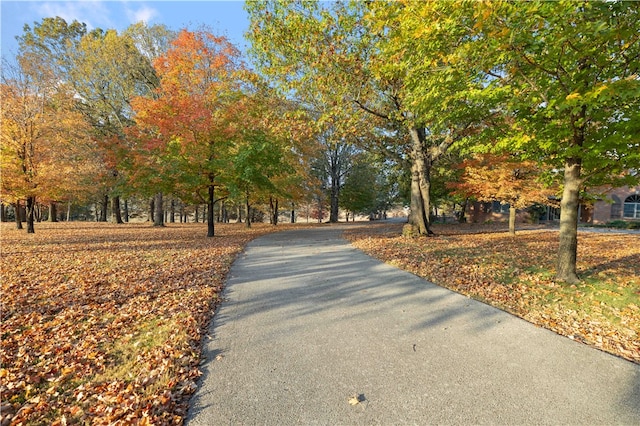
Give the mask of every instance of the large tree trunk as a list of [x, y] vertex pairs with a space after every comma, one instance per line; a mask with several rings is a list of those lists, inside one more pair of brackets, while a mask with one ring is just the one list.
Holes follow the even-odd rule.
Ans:
[[333, 223], [337, 223], [339, 219], [339, 200], [340, 184], [339, 177], [335, 176], [332, 178], [332, 182], [330, 196], [330, 213], [329, 222]]
[[22, 218], [21, 205], [19, 200], [14, 203], [15, 217], [16, 229], [21, 230], [23, 229], [22, 220]]
[[57, 204], [53, 201], [51, 201], [49, 205], [49, 214], [48, 221], [51, 222], [58, 222], [57, 213]]
[[431, 162], [427, 155], [424, 143], [424, 131], [419, 129], [414, 128], [409, 131], [412, 139], [412, 148], [411, 157], [412, 161], [411, 174], [411, 210], [409, 218], [409, 223], [414, 226], [417, 232], [421, 235], [427, 235], [432, 234], [429, 221], [430, 203], [430, 174]]
[[564, 181], [564, 186], [561, 203], [559, 241], [557, 274], [557, 278], [568, 283], [575, 283], [579, 281], [576, 270], [577, 254], [577, 233], [579, 201], [579, 191], [581, 183], [581, 160], [578, 158], [570, 158], [565, 162]]
[[509, 232], [512, 236], [516, 234], [515, 222], [516, 224], [516, 212], [517, 214], [516, 208], [512, 205], [510, 205], [509, 212]]
[[124, 223], [122, 219], [120, 204], [120, 200], [119, 196], [114, 196], [112, 199], [112, 213], [113, 219], [115, 223], [120, 224]]
[[27, 198], [26, 209], [27, 221], [26, 219], [27, 225], [27, 233], [35, 233], [34, 223], [36, 202], [35, 204], [35, 197], [31, 196]]
[[163, 195], [161, 191], [155, 195], [154, 206], [154, 213], [153, 218], [154, 226], [163, 227], [164, 225], [164, 218]]
[[207, 237], [213, 237], [215, 233], [214, 214], [214, 205], [215, 201], [214, 197], [215, 193], [215, 188], [213, 184], [210, 184], [208, 188], [208, 197], [209, 197], [208, 201], [207, 216], [208, 230]]
[[149, 221], [154, 222], [155, 210], [155, 197], [153, 197], [150, 199], [149, 206], [149, 215], [147, 221]]

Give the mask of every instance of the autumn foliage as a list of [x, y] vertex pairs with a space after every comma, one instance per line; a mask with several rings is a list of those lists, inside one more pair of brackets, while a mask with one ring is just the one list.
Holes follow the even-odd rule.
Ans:
[[2, 278], [0, 391], [2, 395], [2, 424], [181, 424], [186, 413], [188, 396], [196, 390], [195, 380], [199, 377], [200, 343], [219, 296], [222, 284], [232, 260], [250, 239], [274, 229], [265, 225], [246, 230], [242, 225], [220, 225], [216, 239], [203, 238], [203, 224], [190, 224], [159, 229], [146, 225], [119, 225], [88, 223], [43, 224], [37, 234], [28, 236], [3, 224], [0, 265]]

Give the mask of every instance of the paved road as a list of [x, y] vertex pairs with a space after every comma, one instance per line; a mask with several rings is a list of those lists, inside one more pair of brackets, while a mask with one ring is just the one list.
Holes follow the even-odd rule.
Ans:
[[[215, 316], [205, 350], [204, 375], [192, 402], [187, 425], [271, 425], [318, 424], [323, 425], [468, 424], [577, 424], [581, 425], [640, 424], [640, 366], [607, 354], [532, 325], [506, 313], [434, 285], [362, 254], [340, 237], [342, 226], [277, 233], [254, 240], [233, 266], [223, 302]], [[349, 398], [357, 394], [360, 402], [351, 406]]]

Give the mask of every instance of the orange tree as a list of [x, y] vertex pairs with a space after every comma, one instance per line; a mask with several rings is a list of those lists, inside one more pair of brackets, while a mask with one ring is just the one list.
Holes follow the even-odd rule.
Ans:
[[183, 190], [196, 192], [208, 205], [208, 236], [214, 236], [214, 206], [216, 202], [216, 187], [224, 186], [231, 163], [231, 149], [236, 138], [243, 128], [242, 117], [244, 109], [243, 90], [245, 83], [242, 79], [244, 66], [240, 60], [240, 53], [226, 38], [216, 36], [204, 30], [194, 32], [183, 29], [177, 36], [166, 53], [155, 61], [154, 66], [160, 79], [159, 87], [148, 96], [134, 98], [132, 103], [135, 113], [136, 128], [132, 129], [138, 138], [137, 163], [135, 167], [149, 172], [138, 175], [137, 179], [148, 184], [150, 180], [157, 179], [156, 186], [161, 191], [173, 190], [179, 185]]
[[551, 197], [555, 195], [555, 191], [540, 181], [541, 175], [538, 165], [532, 161], [520, 161], [513, 156], [504, 154], [500, 155], [485, 154], [475, 156], [471, 159], [466, 160], [460, 165], [464, 170], [458, 182], [451, 182], [446, 185], [456, 193], [465, 197], [472, 197], [482, 201], [498, 201], [510, 204], [509, 215], [509, 232], [515, 236], [515, 228], [516, 210], [526, 208], [534, 204], [551, 204]]

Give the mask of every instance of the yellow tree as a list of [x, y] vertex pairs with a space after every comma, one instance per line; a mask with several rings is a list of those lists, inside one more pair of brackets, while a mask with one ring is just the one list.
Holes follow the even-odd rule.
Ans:
[[21, 64], [13, 66], [3, 62], [3, 80], [0, 86], [3, 106], [1, 112], [1, 144], [0, 159], [2, 170], [2, 200], [18, 205], [21, 200], [26, 200], [27, 222], [27, 233], [34, 233], [34, 210], [37, 198], [47, 201], [57, 201], [81, 190], [80, 186], [92, 172], [92, 144], [88, 136], [88, 125], [74, 107], [74, 97], [63, 84], [54, 83], [53, 75], [40, 72], [28, 73], [31, 63], [22, 58]]

